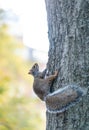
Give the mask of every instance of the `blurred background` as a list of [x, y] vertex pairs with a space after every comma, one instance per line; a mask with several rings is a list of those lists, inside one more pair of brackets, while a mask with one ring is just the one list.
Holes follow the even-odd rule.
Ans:
[[0, 0], [0, 130], [45, 130], [45, 110], [46, 112], [45, 104], [37, 98], [32, 89], [33, 80], [32, 76], [28, 75], [29, 70], [35, 62], [39, 63], [40, 67], [41, 70], [45, 69], [48, 58], [48, 48], [49, 46], [47, 32], [47, 25], [46, 12], [44, 0], [31, 0], [33, 1], [26, 0], [20, 1], [22, 0]]

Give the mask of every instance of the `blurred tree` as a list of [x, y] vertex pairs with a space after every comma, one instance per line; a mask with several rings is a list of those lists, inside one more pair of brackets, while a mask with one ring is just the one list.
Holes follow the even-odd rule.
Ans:
[[[8, 29], [9, 28], [8, 25], [3, 22], [4, 18], [4, 12], [3, 10], [0, 10], [0, 22], [3, 24], [0, 24], [0, 130], [30, 130], [28, 129], [34, 130], [38, 128], [38, 130], [44, 129], [39, 125], [39, 121], [41, 124], [42, 120], [40, 116], [37, 116], [37, 111], [33, 109], [36, 108], [35, 103], [34, 103], [31, 105], [30, 101], [33, 102], [37, 102], [34, 100], [24, 96], [22, 92], [23, 88], [24, 87], [29, 83], [27, 77], [26, 79], [28, 66], [26, 63], [17, 53], [17, 50], [18, 48], [23, 50], [23, 44], [9, 34]], [[2, 15], [3, 17], [1, 17]]]

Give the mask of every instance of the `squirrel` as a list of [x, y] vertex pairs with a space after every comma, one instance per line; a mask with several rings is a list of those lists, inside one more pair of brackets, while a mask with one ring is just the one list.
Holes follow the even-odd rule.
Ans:
[[43, 72], [39, 72], [39, 67], [37, 63], [35, 63], [32, 67], [28, 73], [29, 74], [31, 74], [34, 78], [33, 89], [34, 91], [40, 99], [44, 101], [46, 96], [50, 93], [50, 85], [53, 80], [57, 77], [58, 72], [56, 70], [55, 73], [53, 75], [49, 76], [46, 78], [45, 77], [47, 69], [46, 68]]
[[55, 71], [54, 74], [53, 74], [49, 76], [45, 77], [46, 75], [47, 69], [46, 69], [42, 72], [39, 71], [39, 66], [36, 62], [29, 71], [28, 74], [30, 74], [34, 77], [33, 88], [34, 91], [37, 95], [42, 101], [45, 101], [47, 109], [48, 112], [53, 113], [60, 113], [66, 110], [71, 106], [75, 105], [78, 101], [79, 102], [82, 96], [86, 94], [85, 93], [83, 89], [78, 86], [71, 84], [73, 85], [69, 85], [62, 88], [60, 88], [57, 90], [51, 93], [50, 90], [51, 85], [50, 87], [50, 85], [56, 78], [58, 74], [58, 71]]

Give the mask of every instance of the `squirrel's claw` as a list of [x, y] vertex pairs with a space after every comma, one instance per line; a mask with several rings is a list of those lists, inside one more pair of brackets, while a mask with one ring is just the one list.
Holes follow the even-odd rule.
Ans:
[[56, 70], [54, 73], [55, 77], [56, 76], [58, 75], [58, 71]]

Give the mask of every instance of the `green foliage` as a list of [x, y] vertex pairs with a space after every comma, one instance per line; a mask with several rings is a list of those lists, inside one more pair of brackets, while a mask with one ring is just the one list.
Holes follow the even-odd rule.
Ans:
[[[42, 118], [38, 112], [41, 112], [39, 107], [39, 103], [32, 98], [29, 97], [27, 93], [29, 93], [30, 89], [29, 87], [30, 86], [31, 86], [32, 80], [28, 75], [27, 73], [29, 68], [28, 66], [28, 62], [22, 59], [22, 57], [17, 52], [18, 48], [20, 50], [24, 50], [24, 47], [22, 43], [17, 40], [8, 33], [8, 27], [6, 24], [2, 24], [0, 27], [0, 130], [40, 130], [44, 128], [43, 126], [42, 128]], [[35, 108], [37, 108], [38, 106], [39, 110]], [[26, 90], [27, 88], [27, 92]], [[29, 84], [29, 86], [28, 85]]]

